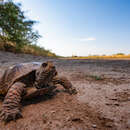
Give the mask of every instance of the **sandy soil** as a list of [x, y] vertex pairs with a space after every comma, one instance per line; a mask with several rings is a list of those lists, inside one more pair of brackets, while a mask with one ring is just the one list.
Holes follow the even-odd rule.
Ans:
[[[49, 60], [53, 61], [56, 66], [58, 71], [60, 75], [66, 75], [71, 81], [74, 87], [77, 89], [78, 93], [77, 95], [70, 95], [64, 92], [62, 87], [57, 88], [61, 91], [57, 91], [51, 96], [43, 96], [36, 99], [32, 99], [28, 101], [23, 102], [23, 110], [22, 108], [23, 118], [19, 119], [15, 122], [12, 121], [5, 126], [4, 123], [0, 123], [0, 130], [130, 130], [130, 60], [76, 60], [54, 59], [29, 55], [19, 54], [16, 55], [11, 53], [0, 52], [0, 68], [1, 72], [9, 66], [18, 63], [24, 62], [39, 61], [41, 62]], [[0, 108], [2, 103], [0, 101]]]

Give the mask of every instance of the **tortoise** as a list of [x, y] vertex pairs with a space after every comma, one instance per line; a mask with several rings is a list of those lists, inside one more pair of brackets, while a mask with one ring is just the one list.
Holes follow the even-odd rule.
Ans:
[[7, 122], [12, 121], [10, 120], [15, 120], [22, 117], [21, 110], [21, 106], [20, 104], [22, 100], [30, 99], [30, 98], [46, 94], [51, 92], [56, 88], [57, 84], [58, 84], [62, 85], [65, 89], [67, 91], [71, 94], [77, 91], [72, 87], [72, 86], [71, 82], [65, 77], [63, 76], [59, 76], [56, 70], [56, 68], [51, 61], [46, 61], [48, 62], [39, 63], [41, 62], [35, 62], [23, 63], [17, 64], [6, 69], [0, 78], [0, 97], [4, 97], [4, 99], [0, 113], [0, 117], [2, 121]]

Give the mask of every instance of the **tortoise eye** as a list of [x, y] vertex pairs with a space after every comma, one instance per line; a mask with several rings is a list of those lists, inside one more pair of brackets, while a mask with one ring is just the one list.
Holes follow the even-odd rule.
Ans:
[[46, 67], [47, 65], [47, 63], [42, 63], [42, 67]]

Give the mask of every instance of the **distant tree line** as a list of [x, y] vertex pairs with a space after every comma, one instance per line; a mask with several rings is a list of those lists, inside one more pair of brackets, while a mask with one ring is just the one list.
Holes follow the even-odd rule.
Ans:
[[15, 3], [10, 0], [7, 2], [1, 2], [0, 5], [0, 37], [3, 38], [4, 38], [12, 42], [16, 43], [17, 48], [22, 48], [23, 46], [28, 44], [28, 45], [32, 43], [36, 43], [40, 36], [37, 31], [33, 30], [33, 26], [36, 22], [37, 21], [30, 20], [25, 17], [24, 13], [21, 9], [21, 4], [19, 3]]

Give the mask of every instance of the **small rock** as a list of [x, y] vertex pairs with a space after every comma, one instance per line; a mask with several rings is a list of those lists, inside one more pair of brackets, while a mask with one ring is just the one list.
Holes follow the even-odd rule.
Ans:
[[70, 109], [65, 109], [65, 111], [70, 111]]
[[110, 103], [104, 103], [107, 105], [113, 105]]
[[56, 111], [52, 111], [50, 112], [51, 114], [56, 113]]
[[70, 119], [75, 122], [78, 122], [83, 121], [79, 118], [78, 117]]
[[43, 120], [42, 118], [43, 122], [43, 123], [47, 123], [47, 119], [48, 120], [46, 116], [44, 114], [43, 116]]
[[117, 100], [117, 98], [112, 98], [109, 100]]
[[130, 97], [128, 97], [128, 101], [130, 101]]
[[129, 128], [130, 128], [130, 118], [127, 122], [127, 123], [126, 127]]
[[118, 106], [119, 106], [119, 103], [116, 103], [113, 105]]
[[113, 127], [113, 122], [106, 122], [105, 125], [107, 127]]
[[97, 125], [93, 124], [92, 126], [93, 128], [97, 128]]

